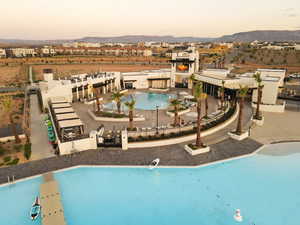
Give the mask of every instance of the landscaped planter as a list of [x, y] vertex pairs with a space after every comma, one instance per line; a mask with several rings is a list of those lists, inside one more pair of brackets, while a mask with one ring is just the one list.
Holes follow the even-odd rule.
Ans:
[[255, 124], [259, 126], [263, 126], [264, 122], [264, 118], [263, 116], [260, 120], [252, 118], [252, 120]]
[[[190, 109], [189, 108], [178, 112], [178, 114], [179, 116], [184, 114], [190, 112]], [[166, 114], [171, 117], [174, 117], [176, 115], [172, 112], [167, 111]]]
[[248, 136], [249, 138], [249, 132], [247, 132], [249, 131], [245, 132], [240, 135], [237, 134], [233, 132], [229, 132], [228, 135], [233, 139], [240, 141], [246, 139]]
[[[92, 111], [88, 110], [88, 114], [96, 121], [100, 121], [113, 122], [129, 122], [129, 118], [127, 117], [120, 118], [108, 117], [100, 117], [95, 115]], [[145, 121], [145, 117], [134, 117], [133, 120], [135, 122]]]
[[192, 154], [192, 156], [201, 154], [206, 153], [210, 151], [210, 147], [209, 146], [196, 149], [193, 149], [187, 145], [185, 145], [184, 148], [191, 156]]

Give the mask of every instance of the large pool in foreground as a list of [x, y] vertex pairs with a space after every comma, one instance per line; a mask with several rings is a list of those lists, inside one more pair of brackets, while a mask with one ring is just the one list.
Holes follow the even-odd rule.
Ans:
[[[298, 225], [300, 220], [299, 214], [300, 206], [300, 144], [292, 143], [267, 147], [274, 150], [288, 149], [291, 153], [277, 156], [259, 154], [246, 158], [198, 168], [162, 168], [151, 170], [144, 168], [78, 168], [56, 173], [55, 177], [59, 181], [66, 218], [68, 225], [175, 225], [232, 225], [236, 224], [253, 225]], [[39, 193], [39, 185], [43, 179], [39, 177], [9, 186], [0, 187], [0, 225], [24, 225], [41, 224], [40, 220], [33, 222], [28, 218], [29, 210], [34, 198]], [[240, 208], [244, 219], [240, 224], [233, 219], [235, 208]]]
[[[168, 107], [170, 99], [176, 97], [176, 95], [172, 94], [159, 93], [137, 92], [136, 93], [122, 97], [122, 102], [124, 103], [131, 100], [131, 95], [136, 101], [135, 109], [146, 110], [156, 110], [156, 106], [160, 107], [158, 108], [160, 109], [164, 109]], [[104, 108], [114, 109], [116, 110], [117, 108], [115, 103], [113, 102], [109, 102], [111, 103], [104, 104]], [[126, 108], [123, 104], [123, 106], [126, 111]]]

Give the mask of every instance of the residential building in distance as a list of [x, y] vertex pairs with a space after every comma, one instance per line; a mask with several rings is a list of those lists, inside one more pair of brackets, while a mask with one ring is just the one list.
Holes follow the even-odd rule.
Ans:
[[5, 58], [6, 56], [6, 50], [5, 49], [1, 49], [0, 47], [0, 58]]
[[44, 46], [44, 47], [39, 50], [41, 51], [39, 51], [41, 56], [52, 56], [56, 54], [56, 53], [55, 49], [51, 46]]
[[34, 48], [11, 48], [7, 49], [7, 53], [6, 51], [8, 57], [18, 57], [16, 58], [23, 57], [32, 57], [36, 56], [36, 52]]

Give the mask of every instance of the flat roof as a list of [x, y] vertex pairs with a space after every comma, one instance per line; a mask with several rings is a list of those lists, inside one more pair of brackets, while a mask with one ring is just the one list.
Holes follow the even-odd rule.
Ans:
[[74, 112], [73, 108], [57, 108], [59, 109], [54, 109], [54, 113], [56, 114], [67, 113], [74, 113]]
[[71, 127], [82, 126], [83, 124], [81, 120], [79, 119], [76, 119], [72, 120], [66, 120], [60, 121], [58, 122], [58, 126], [61, 128], [66, 128]]
[[55, 103], [57, 104], [53, 104], [52, 107], [53, 109], [60, 108], [65, 108], [72, 107], [70, 103]]
[[75, 113], [67, 113], [63, 114], [60, 114], [56, 115], [57, 122], [58, 121], [63, 120], [75, 119], [79, 119], [78, 115]]
[[65, 97], [61, 96], [57, 96], [55, 97], [51, 97], [50, 100], [52, 104], [57, 103], [67, 103], [67, 101]]

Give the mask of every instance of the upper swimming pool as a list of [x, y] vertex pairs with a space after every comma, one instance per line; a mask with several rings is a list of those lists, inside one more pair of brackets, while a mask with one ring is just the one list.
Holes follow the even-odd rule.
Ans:
[[[164, 109], [168, 107], [170, 99], [176, 97], [176, 95], [172, 94], [158, 93], [154, 93], [136, 92], [136, 93], [132, 95], [132, 96], [136, 101], [135, 109], [146, 110], [155, 110], [157, 105], [160, 109]], [[112, 102], [106, 104], [104, 104], [104, 108], [116, 109], [116, 104]], [[122, 102], [130, 101], [132, 97], [129, 95], [122, 97]], [[125, 110], [126, 110], [126, 106], [123, 106]]]
[[[131, 168], [83, 167], [55, 173], [55, 178], [59, 181], [67, 224], [72, 225], [97, 225], [101, 224], [120, 225], [200, 225], [227, 225], [231, 224], [256, 225], [299, 225], [300, 189], [300, 163], [299, 144], [292, 143], [267, 147], [274, 149], [289, 149], [294, 154], [277, 156], [258, 154], [251, 157], [240, 159], [198, 168], [160, 168], [152, 170], [145, 168]], [[29, 213], [30, 207], [35, 197], [39, 192], [40, 177], [7, 186], [0, 187], [0, 198], [3, 202], [0, 206], [0, 224], [23, 225], [41, 224], [40, 219], [34, 222], [29, 219]], [[244, 220], [240, 223], [236, 222], [233, 217], [236, 208], [240, 208]]]

